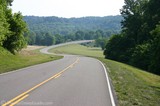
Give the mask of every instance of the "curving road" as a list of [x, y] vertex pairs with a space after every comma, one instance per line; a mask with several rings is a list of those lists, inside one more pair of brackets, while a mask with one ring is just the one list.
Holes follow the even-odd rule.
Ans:
[[[62, 59], [58, 60], [37, 65], [18, 70], [13, 72], [0, 75], [0, 105], [3, 106], [17, 106], [15, 105], [22, 106], [115, 106], [114, 100], [111, 91], [110, 85], [108, 79], [107, 73], [105, 73], [105, 69], [103, 65], [97, 60], [92, 58], [77, 56], [67, 55]], [[48, 49], [55, 47], [53, 46], [46, 49], [42, 49], [41, 52], [49, 54]]]
[[54, 48], [66, 45], [75, 44], [79, 44], [84, 43], [93, 42], [95, 40], [83, 40], [79, 41], [74, 41], [60, 44], [56, 45], [49, 46], [40, 50], [40, 52], [44, 53], [45, 54], [54, 54], [49, 52], [48, 51], [48, 50]]

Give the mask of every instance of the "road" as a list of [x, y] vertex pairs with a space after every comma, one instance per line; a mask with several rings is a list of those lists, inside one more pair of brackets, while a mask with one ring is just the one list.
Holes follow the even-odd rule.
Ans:
[[[97, 60], [92, 58], [77, 56], [67, 55], [62, 59], [45, 63], [29, 67], [14, 71], [10, 73], [2, 74], [0, 76], [0, 104], [3, 106], [17, 106], [15, 105], [22, 106], [113, 106], [115, 105], [112, 97], [108, 80], [107, 81], [105, 70], [102, 64]], [[41, 52], [44, 50], [46, 53], [46, 49], [43, 49]]]
[[79, 41], [74, 41], [60, 44], [51, 46], [45, 48], [40, 50], [40, 52], [47, 54], [52, 54], [54, 53], [49, 53], [48, 51], [49, 49], [58, 47], [66, 45], [75, 44], [85, 43], [89, 42], [93, 42], [95, 40], [83, 40]]

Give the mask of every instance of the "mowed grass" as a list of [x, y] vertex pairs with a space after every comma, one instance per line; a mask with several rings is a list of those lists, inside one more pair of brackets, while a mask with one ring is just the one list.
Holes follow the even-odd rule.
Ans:
[[105, 65], [109, 70], [108, 72], [115, 90], [118, 100], [120, 106], [160, 106], [160, 76], [152, 74], [129, 65], [114, 61], [106, 59], [104, 59], [103, 52], [103, 51], [97, 48], [91, 48], [80, 45], [67, 45], [67, 46], [55, 48], [56, 49], [51, 50], [52, 52], [61, 53], [73, 54], [80, 55], [95, 57], [96, 58], [103, 62]]
[[99, 48], [92, 47], [94, 48], [84, 46], [77, 44], [73, 44], [75, 45], [68, 45], [60, 47], [59, 47], [49, 50], [49, 52], [53, 52], [59, 54], [65, 54], [63, 53], [68, 54], [81, 55], [85, 56], [98, 57], [104, 57], [102, 50]]
[[24, 50], [22, 51], [18, 54], [14, 55], [9, 52], [3, 48], [1, 46], [0, 48], [0, 73], [3, 73], [11, 71], [22, 68], [33, 65], [42, 63], [50, 61], [55, 60], [62, 58], [62, 56], [60, 56], [46, 55], [41, 53], [40, 54], [39, 50], [35, 50], [27, 51]]
[[112, 80], [116, 94], [118, 98], [119, 104], [121, 106], [160, 106], [160, 76], [149, 73], [131, 66], [118, 62], [106, 59], [98, 58], [110, 69], [109, 74]]

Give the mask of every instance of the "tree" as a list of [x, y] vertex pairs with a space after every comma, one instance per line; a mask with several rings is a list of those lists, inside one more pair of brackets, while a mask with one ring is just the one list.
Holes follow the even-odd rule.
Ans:
[[9, 28], [9, 24], [7, 22], [5, 10], [6, 10], [6, 2], [4, 0], [0, 0], [0, 46], [3, 46], [3, 43], [4, 41], [10, 33]]
[[56, 39], [52, 38], [54, 37], [50, 35], [52, 34], [46, 33], [44, 36], [43, 41], [42, 39], [42, 44], [48, 46], [54, 44], [52, 43], [56, 41], [53, 41]]
[[6, 0], [8, 5], [11, 6], [12, 6], [12, 4], [13, 0]]
[[130, 61], [131, 64], [137, 67], [139, 67], [143, 69], [148, 69], [148, 67], [150, 64], [151, 53], [150, 49], [151, 47], [150, 43], [143, 43], [145, 44], [137, 45], [136, 46], [133, 51]]
[[2, 46], [7, 49], [11, 52], [14, 53], [20, 50], [26, 45], [26, 41], [23, 35], [26, 30], [26, 25], [21, 14], [22, 13], [16, 13], [12, 14], [12, 10], [7, 6], [11, 6], [11, 4], [13, 0], [0, 0], [0, 46]]
[[36, 44], [36, 33], [32, 31], [30, 31], [27, 35], [26, 37], [29, 45], [33, 45]]
[[152, 31], [151, 34], [154, 38], [151, 44], [153, 45], [151, 45], [151, 49], [152, 55], [151, 54], [152, 59], [151, 57], [151, 63], [149, 67], [149, 69], [150, 71], [160, 75], [160, 69], [159, 71], [160, 67], [160, 24], [156, 26], [155, 30]]
[[75, 34], [76, 40], [83, 40], [85, 35], [83, 31], [77, 31]]
[[160, 1], [158, 0], [125, 0], [125, 6], [124, 4], [122, 11], [121, 9], [121, 13], [124, 18], [122, 22], [122, 32], [120, 35], [116, 35], [111, 38], [106, 45], [104, 53], [106, 58], [108, 58], [116, 60], [125, 62], [133, 65], [151, 72], [153, 73], [160, 74], [160, 70], [159, 72], [160, 66], [160, 24], [158, 24], [160, 21]]
[[56, 34], [55, 37], [55, 44], [59, 44], [64, 42], [64, 37], [60, 36], [62, 35]]
[[133, 39], [136, 46], [136, 44], [138, 44], [143, 43], [143, 39], [139, 39], [144, 37], [140, 37], [144, 35], [142, 34], [141, 33], [141, 27], [143, 23], [143, 16], [145, 8], [146, 0], [125, 0], [125, 4], [121, 10], [121, 13], [124, 18], [124, 20], [122, 22], [122, 29], [124, 33], [125, 33], [127, 37]]
[[132, 39], [129, 39], [122, 34], [117, 34], [119, 35], [113, 35], [108, 41], [104, 50], [105, 59], [106, 58], [107, 58], [115, 60], [124, 62], [128, 62], [131, 56], [132, 49], [130, 48], [133, 46]]
[[107, 39], [105, 38], [100, 38], [95, 40], [96, 46], [98, 46], [102, 48], [102, 50], [104, 50], [107, 43]]
[[104, 35], [103, 31], [101, 30], [97, 30], [95, 33], [95, 39], [98, 39], [103, 37]]
[[148, 0], [150, 1], [146, 4], [145, 13], [144, 11], [144, 16], [145, 22], [149, 28], [148, 27], [148, 31], [151, 31], [155, 29], [157, 24], [159, 24], [160, 18], [160, 1], [158, 0]]
[[42, 36], [40, 33], [36, 33], [36, 40], [35, 44], [38, 45], [42, 45], [43, 34]]
[[11, 35], [6, 37], [8, 38], [4, 41], [3, 46], [3, 47], [7, 48], [10, 52], [14, 53], [20, 51], [25, 45], [26, 47], [27, 42], [26, 44], [26, 40], [23, 35], [24, 35], [24, 32], [28, 30], [26, 28], [26, 24], [23, 20], [23, 18], [21, 14], [22, 13], [14, 13], [12, 16], [11, 10], [8, 10], [7, 15], [9, 25], [10, 24], [9, 28], [12, 33], [10, 34]]

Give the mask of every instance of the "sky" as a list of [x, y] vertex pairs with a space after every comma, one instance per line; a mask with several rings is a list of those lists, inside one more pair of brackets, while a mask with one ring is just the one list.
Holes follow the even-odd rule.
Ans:
[[19, 12], [19, 11], [23, 14], [21, 15], [26, 15], [43, 16], [55, 16], [68, 18], [75, 17], [95, 16], [101, 16], [116, 15], [120, 14], [120, 10], [124, 4], [124, 0], [14, 0], [12, 4], [12, 8], [13, 12]]

